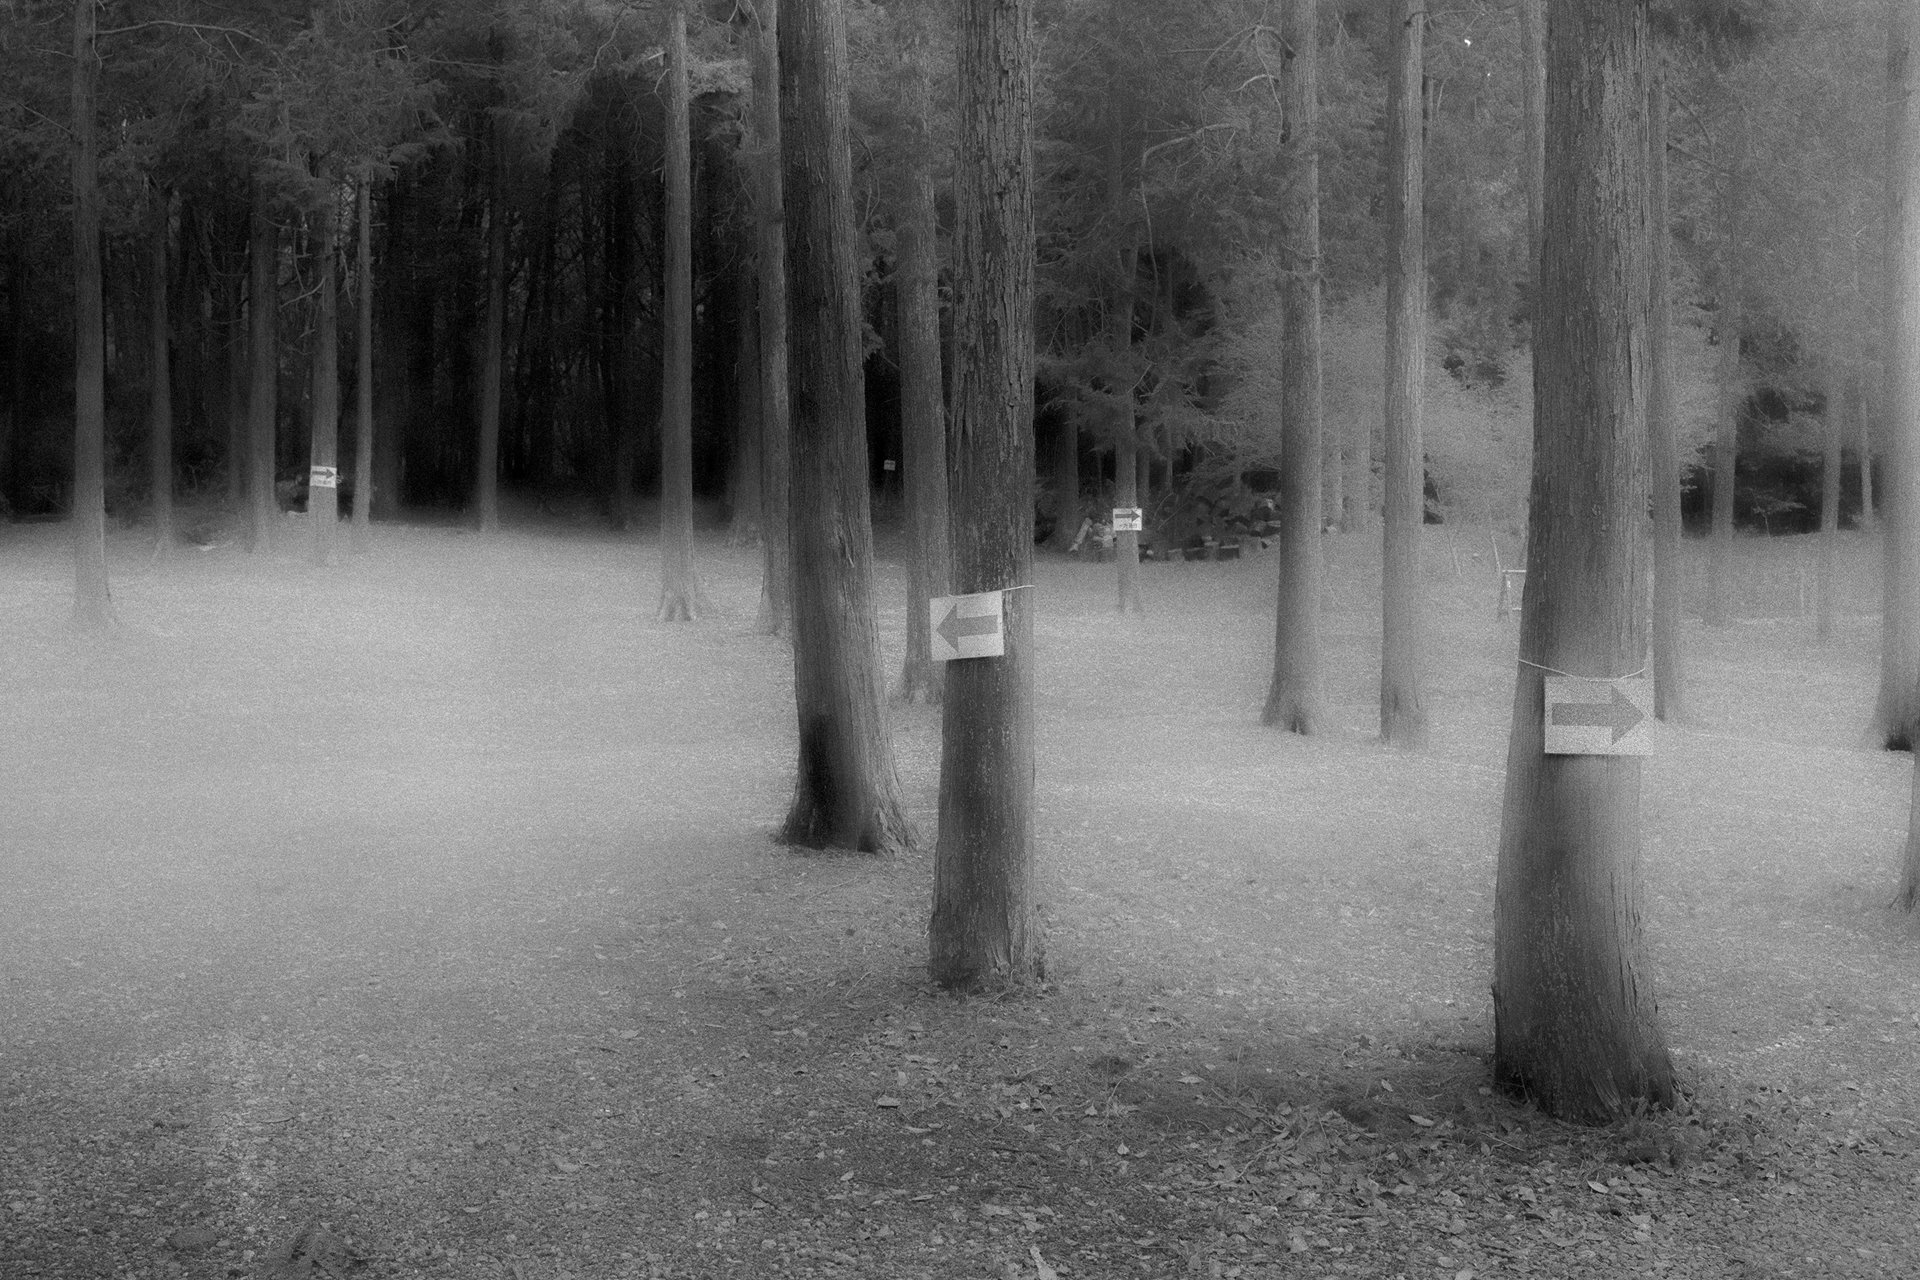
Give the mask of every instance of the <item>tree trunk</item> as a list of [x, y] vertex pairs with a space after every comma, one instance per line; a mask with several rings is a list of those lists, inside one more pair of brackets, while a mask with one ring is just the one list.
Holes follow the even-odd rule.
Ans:
[[1874, 530], [1878, 524], [1878, 518], [1873, 477], [1873, 462], [1876, 451], [1875, 429], [1876, 415], [1865, 399], [1865, 390], [1856, 384], [1856, 390], [1861, 396], [1861, 410], [1856, 424], [1858, 431], [1856, 443], [1861, 497], [1857, 525], [1862, 531]]
[[1528, 275], [1536, 301], [1543, 218], [1545, 147], [1546, 42], [1546, 0], [1517, 0], [1521, 58], [1523, 157], [1523, 184], [1527, 198], [1530, 253]]
[[1658, 1027], [1641, 936], [1640, 761], [1632, 756], [1543, 755], [1544, 676], [1549, 670], [1606, 679], [1640, 671], [1647, 647], [1645, 411], [1640, 370], [1649, 305], [1645, 121], [1648, 20], [1647, 0], [1550, 0], [1547, 170], [1535, 366], [1536, 417], [1527, 578], [1498, 865], [1495, 951], [1496, 1081], [1560, 1118], [1596, 1122], [1622, 1115], [1640, 1101], [1669, 1105], [1674, 1095], [1671, 1064]]
[[761, 542], [763, 514], [762, 487], [764, 464], [761, 452], [761, 405], [759, 337], [757, 317], [756, 282], [749, 266], [734, 275], [735, 330], [736, 334], [733, 397], [734, 416], [733, 452], [729, 468], [729, 544], [755, 547]]
[[791, 520], [791, 404], [782, 132], [780, 50], [778, 27], [780, 0], [757, 0], [757, 19], [751, 47], [754, 208], [760, 356], [762, 493], [764, 535], [762, 589], [756, 625], [764, 633], [777, 635], [789, 627], [792, 593]]
[[710, 608], [693, 564], [692, 493], [692, 353], [691, 170], [687, 56], [684, 0], [675, 0], [669, 19], [668, 103], [665, 146], [666, 194], [666, 245], [661, 418], [661, 587], [657, 615], [661, 621], [687, 621]]
[[337, 486], [339, 413], [337, 243], [337, 194], [329, 167], [323, 164], [320, 175], [324, 189], [323, 203], [314, 216], [314, 236], [318, 243], [318, 300], [312, 361], [310, 467], [307, 511], [310, 534], [310, 558], [315, 565], [324, 566], [331, 560], [338, 515], [338, 491]]
[[173, 495], [173, 410], [168, 283], [172, 206], [171, 193], [156, 185], [151, 192], [153, 203], [150, 237], [150, 286], [149, 297], [150, 344], [149, 397], [150, 475], [155, 534], [155, 558], [163, 560], [171, 555], [174, 538]]
[[949, 989], [998, 988], [1043, 976], [1043, 946], [1034, 896], [1034, 730], [1031, 591], [1032, 573], [1032, 391], [1035, 361], [1032, 322], [1035, 252], [1032, 203], [1031, 103], [1034, 54], [1031, 0], [969, 0], [962, 15], [956, 285], [956, 442], [952, 522], [955, 586], [960, 593], [1003, 589], [1005, 655], [950, 662], [950, 696], [944, 704], [934, 900], [929, 932], [931, 976]]
[[1314, 0], [1284, 0], [1281, 40], [1285, 53], [1283, 151], [1292, 174], [1281, 207], [1283, 246], [1287, 270], [1282, 286], [1282, 441], [1278, 585], [1273, 676], [1262, 717], [1264, 723], [1304, 735], [1319, 731], [1324, 712], [1324, 680], [1319, 620], [1322, 571], [1321, 450], [1321, 345], [1317, 131], [1317, 15]]
[[946, 665], [931, 660], [930, 598], [946, 594], [949, 586], [947, 420], [944, 402], [938, 279], [938, 226], [930, 143], [931, 98], [925, 37], [916, 34], [908, 53], [908, 97], [917, 144], [910, 151], [899, 229], [898, 275], [903, 429], [902, 457], [910, 538], [906, 642], [898, 696], [905, 702], [941, 703]]
[[1818, 639], [1824, 642], [1832, 638], [1835, 611], [1837, 554], [1842, 471], [1842, 446], [1845, 414], [1852, 409], [1851, 397], [1843, 391], [1830, 397], [1829, 411], [1823, 421], [1823, 459], [1820, 539], [1816, 630]]
[[1716, 337], [1719, 344], [1718, 384], [1720, 403], [1717, 415], [1714, 458], [1707, 623], [1721, 628], [1730, 624], [1732, 610], [1731, 566], [1734, 534], [1733, 526], [1737, 463], [1738, 424], [1744, 393], [1741, 378], [1741, 333], [1743, 317], [1736, 271], [1730, 259], [1723, 266]]
[[256, 177], [250, 228], [249, 273], [249, 389], [247, 414], [249, 426], [250, 551], [270, 551], [279, 510], [275, 490], [278, 394], [277, 310], [278, 232], [270, 214], [268, 189]]
[[1681, 520], [1681, 484], [1672, 374], [1671, 243], [1667, 177], [1667, 96], [1665, 67], [1657, 52], [1650, 61], [1649, 130], [1650, 317], [1648, 411], [1653, 523], [1653, 585], [1652, 652], [1655, 716], [1676, 723], [1686, 715], [1680, 624], [1682, 605]]
[[1884, 585], [1882, 657], [1874, 729], [1889, 749], [1911, 749], [1920, 712], [1920, 595], [1913, 580], [1920, 571], [1920, 108], [1913, 43], [1920, 26], [1920, 0], [1895, 0], [1889, 31], [1887, 155], [1889, 198], [1885, 375], [1887, 410], [1883, 429]]
[[1423, 41], [1426, 9], [1424, 0], [1393, 0], [1394, 58], [1390, 79], [1387, 123], [1389, 238], [1386, 358], [1382, 661], [1380, 675], [1380, 721], [1382, 742], [1404, 748], [1424, 748], [1429, 740], [1421, 667], [1424, 655], [1420, 570], [1420, 544], [1424, 514], [1424, 471], [1422, 437], [1426, 287], [1423, 186]]
[[840, 0], [785, 0], [779, 25], [781, 122], [787, 259], [790, 275], [792, 620], [799, 755], [795, 795], [780, 838], [793, 845], [892, 853], [910, 846], [881, 693], [879, 643], [872, 596], [872, 556], [864, 402], [861, 264], [855, 234], [848, 118], [846, 33]]
[[[1138, 264], [1138, 247], [1130, 240], [1120, 252], [1114, 291], [1106, 319], [1113, 372], [1107, 388], [1114, 399], [1116, 421], [1113, 440], [1115, 479], [1113, 506], [1120, 509], [1140, 506], [1137, 478], [1138, 446], [1134, 380], [1131, 357]], [[1117, 581], [1117, 610], [1143, 612], [1139, 583], [1139, 532], [1114, 530], [1112, 539]], [[1110, 136], [1108, 191], [1109, 207], [1116, 226], [1125, 227], [1129, 191], [1125, 176], [1125, 131], [1117, 120]]]
[[1080, 489], [1079, 454], [1079, 428], [1070, 414], [1061, 414], [1051, 440], [1051, 469], [1054, 482], [1056, 523], [1047, 544], [1051, 549], [1063, 552], [1071, 549], [1083, 517]]
[[374, 433], [373, 288], [371, 241], [371, 175], [362, 176], [356, 186], [358, 292], [356, 302], [356, 427], [355, 490], [352, 514], [353, 547], [364, 551], [369, 543], [374, 480]]
[[500, 419], [503, 380], [507, 239], [505, 201], [504, 127], [497, 121], [491, 126], [490, 185], [487, 213], [486, 313], [478, 432], [476, 501], [479, 530], [484, 534], [496, 533], [499, 527], [498, 490]]
[[105, 338], [95, 97], [99, 63], [95, 42], [96, 0], [76, 0], [73, 39], [74, 62], [71, 85], [73, 224], [75, 271], [75, 417], [72, 517], [75, 576], [74, 624], [82, 632], [106, 631], [114, 622], [105, 550]]

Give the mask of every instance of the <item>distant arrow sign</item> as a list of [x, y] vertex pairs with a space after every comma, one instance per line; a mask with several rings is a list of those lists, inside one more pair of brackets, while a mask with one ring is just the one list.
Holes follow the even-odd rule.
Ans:
[[1651, 681], [1636, 676], [1608, 681], [1549, 676], [1545, 680], [1545, 754], [1651, 755], [1650, 735], [1646, 727], [1651, 699]]
[[1003, 591], [933, 598], [930, 602], [931, 658], [936, 661], [1002, 656], [1005, 652]]

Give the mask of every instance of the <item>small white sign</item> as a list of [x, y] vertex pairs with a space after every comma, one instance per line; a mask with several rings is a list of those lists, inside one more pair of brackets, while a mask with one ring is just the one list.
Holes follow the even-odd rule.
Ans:
[[333, 489], [338, 487], [338, 473], [336, 468], [315, 466], [310, 469], [310, 487]]
[[1141, 532], [1143, 528], [1143, 514], [1141, 508], [1131, 507], [1129, 508], [1115, 508], [1112, 512], [1112, 529], [1116, 532]]
[[1005, 652], [1004, 619], [1004, 592], [995, 591], [930, 599], [930, 646], [932, 660], [939, 661], [1002, 656]]
[[1544, 754], [1599, 755], [1652, 755], [1651, 731], [1652, 681], [1641, 677], [1601, 680], [1548, 676], [1545, 680], [1544, 731]]
[[897, 470], [897, 460], [889, 458], [883, 461], [883, 470], [887, 472], [892, 472]]

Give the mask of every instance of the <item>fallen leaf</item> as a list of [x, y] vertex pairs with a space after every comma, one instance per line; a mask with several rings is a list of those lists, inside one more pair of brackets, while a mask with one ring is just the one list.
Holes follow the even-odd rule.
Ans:
[[564, 1161], [555, 1155], [552, 1161], [556, 1169], [563, 1174], [570, 1174], [580, 1172], [581, 1164]]
[[1587, 1184], [1590, 1189], [1599, 1194], [1605, 1195], [1610, 1193], [1608, 1187], [1602, 1183], [1590, 1179]]
[[900, 1099], [887, 1095], [882, 1095], [876, 1099], [875, 1106], [881, 1108], [899, 1108], [902, 1104]]
[[1189, 1073], [1178, 1076], [1178, 1082], [1183, 1084], [1194, 1085], [1203, 1083], [1202, 1079], [1196, 1075]]
[[1408, 1119], [1415, 1124], [1421, 1127], [1434, 1127], [1435, 1121], [1427, 1117], [1416, 1114], [1409, 1114]]

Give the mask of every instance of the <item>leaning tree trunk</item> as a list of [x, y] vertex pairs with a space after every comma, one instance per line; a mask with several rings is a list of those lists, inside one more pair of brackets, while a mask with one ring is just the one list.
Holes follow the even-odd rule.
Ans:
[[929, 932], [931, 976], [944, 988], [999, 987], [1043, 976], [1043, 956], [1034, 880], [1034, 685], [1032, 637], [1032, 534], [1033, 279], [1035, 256], [1032, 203], [1031, 78], [1034, 59], [1031, 0], [969, 0], [962, 16], [956, 284], [955, 456], [952, 522], [955, 587], [960, 592], [1003, 590], [1005, 656], [952, 661], [943, 724], [934, 900]]
[[504, 127], [496, 121], [491, 129], [490, 186], [487, 208], [487, 299], [476, 461], [476, 501], [479, 530], [484, 534], [496, 533], [499, 527], [498, 488], [500, 420], [503, 379], [507, 241], [505, 211]]
[[1322, 566], [1321, 449], [1321, 344], [1317, 129], [1317, 16], [1315, 0], [1284, 0], [1281, 41], [1286, 57], [1283, 92], [1285, 131], [1283, 149], [1291, 175], [1280, 209], [1286, 272], [1282, 285], [1282, 454], [1280, 472], [1280, 542], [1273, 674], [1262, 722], [1301, 734], [1316, 733], [1324, 716], [1324, 681], [1320, 624]]
[[910, 846], [881, 693], [879, 641], [872, 596], [872, 556], [862, 361], [861, 264], [855, 232], [849, 141], [846, 32], [840, 0], [785, 0], [779, 25], [781, 122], [790, 296], [792, 426], [791, 467], [792, 623], [799, 753], [795, 793], [780, 837], [789, 844], [891, 853]]
[[780, 0], [757, 0], [750, 50], [753, 93], [751, 121], [754, 221], [758, 301], [763, 530], [762, 590], [756, 626], [766, 634], [778, 634], [789, 626], [792, 592], [791, 521], [791, 406], [782, 132], [779, 20]]
[[930, 599], [947, 593], [949, 573], [948, 528], [947, 422], [944, 404], [938, 282], [938, 226], [930, 142], [931, 97], [924, 39], [916, 38], [909, 52], [909, 102], [918, 144], [911, 148], [900, 219], [898, 273], [903, 432], [902, 455], [911, 546], [909, 554], [906, 645], [899, 688], [901, 701], [941, 702], [946, 665], [932, 661]]
[[1650, 307], [1648, 413], [1653, 523], [1653, 567], [1652, 655], [1655, 715], [1662, 720], [1679, 722], [1685, 715], [1684, 684], [1680, 623], [1682, 603], [1681, 524], [1681, 485], [1672, 376], [1672, 343], [1670, 233], [1666, 151], [1667, 101], [1665, 69], [1656, 52], [1650, 65], [1649, 132]]
[[365, 550], [369, 542], [374, 479], [374, 447], [373, 281], [371, 243], [371, 175], [363, 175], [356, 186], [358, 292], [356, 302], [356, 423], [355, 490], [352, 514], [352, 537], [355, 550]]
[[1645, 1102], [1668, 1105], [1675, 1096], [1671, 1064], [1657, 1022], [1641, 932], [1640, 761], [1632, 756], [1544, 755], [1545, 683], [1547, 672], [1608, 679], [1641, 671], [1647, 646], [1645, 412], [1641, 372], [1648, 308], [1645, 103], [1649, 32], [1647, 0], [1550, 0], [1547, 174], [1535, 362], [1536, 415], [1527, 588], [1508, 759], [1495, 907], [1495, 1079], [1566, 1120], [1604, 1121]]
[[256, 176], [250, 227], [249, 274], [249, 384], [248, 407], [250, 468], [249, 489], [251, 519], [249, 550], [270, 551], [278, 509], [275, 487], [278, 392], [277, 310], [278, 232], [272, 220], [266, 185]]
[[1382, 655], [1380, 675], [1381, 741], [1403, 748], [1423, 748], [1429, 740], [1421, 667], [1424, 647], [1421, 611], [1420, 544], [1424, 513], [1424, 471], [1422, 433], [1426, 284], [1423, 202], [1423, 63], [1425, 0], [1393, 0], [1394, 58], [1389, 85], [1387, 144], [1389, 231], [1386, 338]]
[[75, 268], [75, 419], [72, 515], [75, 576], [74, 621], [77, 628], [91, 633], [109, 628], [113, 621], [105, 547], [105, 342], [102, 273], [100, 192], [98, 183], [95, 105], [99, 64], [95, 41], [95, 0], [75, 0], [71, 94], [73, 238]]
[[687, 54], [684, 0], [675, 0], [669, 23], [668, 105], [665, 142], [666, 198], [666, 245], [661, 418], [661, 586], [657, 614], [661, 621], [688, 621], [709, 608], [693, 564], [692, 493], [692, 353], [691, 170]]
[[1889, 204], [1885, 338], [1886, 417], [1883, 429], [1884, 585], [1882, 658], [1874, 730], [1889, 749], [1909, 749], [1915, 740], [1920, 712], [1920, 593], [1913, 579], [1920, 570], [1920, 106], [1913, 43], [1920, 28], [1920, 0], [1895, 0], [1889, 31], [1887, 157]]
[[318, 244], [318, 301], [312, 362], [310, 467], [307, 511], [310, 530], [310, 559], [322, 567], [331, 561], [338, 514], [338, 439], [339, 417], [338, 333], [338, 292], [336, 276], [337, 198], [329, 169], [323, 164], [320, 174], [325, 195], [314, 221], [314, 234]]
[[171, 554], [174, 537], [173, 494], [173, 417], [168, 290], [169, 248], [172, 209], [170, 193], [156, 185], [152, 192], [153, 203], [149, 250], [151, 279], [149, 297], [150, 344], [149, 427], [151, 493], [155, 530], [155, 559], [165, 559]]

